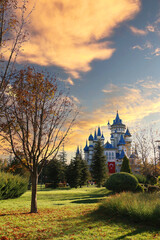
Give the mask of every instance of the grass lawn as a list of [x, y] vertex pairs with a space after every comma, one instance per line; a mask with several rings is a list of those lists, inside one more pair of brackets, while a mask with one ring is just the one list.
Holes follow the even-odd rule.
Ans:
[[111, 216], [105, 219], [90, 213], [97, 209], [101, 200], [107, 198], [111, 194], [104, 188], [99, 189], [92, 187], [85, 187], [81, 189], [51, 190], [46, 190], [38, 191], [38, 214], [29, 214], [31, 191], [27, 192], [19, 198], [10, 200], [0, 200], [0, 239], [78, 239], [89, 239], [93, 240], [114, 239], [160, 239], [160, 233], [158, 229], [142, 225], [117, 220]]

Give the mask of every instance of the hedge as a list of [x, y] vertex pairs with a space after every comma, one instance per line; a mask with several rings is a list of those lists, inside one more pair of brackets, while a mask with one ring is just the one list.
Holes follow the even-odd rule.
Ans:
[[0, 197], [1, 201], [3, 199], [16, 198], [20, 196], [25, 192], [26, 192], [28, 185], [28, 179], [22, 177], [18, 175], [13, 175], [10, 173], [8, 173], [0, 172]]

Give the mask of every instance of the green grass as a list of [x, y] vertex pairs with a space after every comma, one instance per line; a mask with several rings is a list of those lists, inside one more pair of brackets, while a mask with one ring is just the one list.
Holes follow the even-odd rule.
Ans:
[[30, 206], [30, 200], [31, 192], [29, 191], [17, 199], [5, 200], [0, 201], [0, 239], [55, 239], [84, 239], [88, 240], [118, 239], [160, 239], [160, 235], [158, 229], [151, 227], [146, 227], [142, 224], [135, 224], [123, 221], [121, 222], [113, 216], [103, 217], [105, 213], [90, 214], [96, 211], [99, 205], [99, 201], [106, 199], [110, 199], [115, 198], [104, 188], [99, 189], [92, 187], [79, 189], [53, 190], [46, 189], [48, 190], [38, 191], [38, 207], [39, 211], [38, 214], [29, 214]]
[[150, 226], [151, 225], [159, 227], [160, 225], [160, 193], [154, 193], [150, 194], [144, 193], [136, 193], [122, 192], [124, 193], [117, 194], [105, 200], [99, 207], [98, 212], [104, 214], [104, 216], [116, 216], [122, 218], [122, 217], [134, 222], [146, 224]]

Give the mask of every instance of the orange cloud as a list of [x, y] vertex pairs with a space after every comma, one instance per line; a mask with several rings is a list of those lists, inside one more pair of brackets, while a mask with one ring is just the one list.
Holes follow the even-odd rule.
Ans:
[[133, 26], [131, 26], [129, 27], [133, 34], [134, 33], [136, 35], [146, 35], [147, 33], [147, 31], [145, 30], [139, 29]]
[[31, 33], [30, 40], [23, 45], [24, 51], [19, 53], [18, 60], [20, 62], [27, 61], [41, 65], [56, 65], [61, 67], [68, 73], [75, 77], [79, 77], [79, 72], [88, 72], [91, 68], [90, 63], [95, 59], [103, 60], [108, 59], [112, 56], [115, 50], [111, 45], [111, 42], [107, 41], [101, 41], [105, 38], [109, 38], [116, 27], [118, 27], [120, 23], [133, 18], [140, 10], [140, 0], [101, 0], [95, 1], [87, 0], [83, 1], [71, 0], [37, 0], [35, 9], [31, 15], [31, 19], [29, 27], [29, 32]]

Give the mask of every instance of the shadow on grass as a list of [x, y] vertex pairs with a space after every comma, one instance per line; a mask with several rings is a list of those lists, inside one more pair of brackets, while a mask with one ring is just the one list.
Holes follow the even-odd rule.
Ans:
[[[69, 203], [84, 204], [90, 204], [97, 203], [101, 201], [106, 197], [108, 197], [114, 193], [110, 192], [105, 193], [107, 192], [105, 192], [100, 194], [96, 194], [98, 193], [96, 192], [91, 194], [85, 193], [87, 194], [82, 194], [78, 197], [74, 196], [76, 197], [70, 196], [69, 195], [65, 197], [64, 196], [63, 194], [63, 200], [60, 196], [61, 201], [65, 201], [67, 200], [71, 202]], [[59, 201], [58, 197], [56, 201]], [[54, 198], [53, 201], [55, 201]]]
[[159, 235], [159, 226], [151, 225], [151, 223], [147, 222], [142, 223], [144, 222], [135, 221], [123, 216], [123, 217], [118, 216], [105, 215], [97, 209], [91, 213], [87, 214], [88, 218], [93, 222], [100, 222], [107, 223], [107, 225], [117, 224], [118, 225], [123, 228], [124, 227], [129, 229], [130, 228], [134, 228], [134, 230], [126, 234], [122, 234], [121, 236], [115, 238], [118, 239], [125, 239], [128, 237], [136, 236], [138, 234], [148, 233], [152, 233], [156, 236]]
[[102, 200], [104, 199], [100, 199], [96, 198], [95, 199], [91, 198], [87, 198], [89, 199], [85, 199], [76, 201], [72, 201], [72, 203], [83, 204], [90, 204], [97, 203]]

